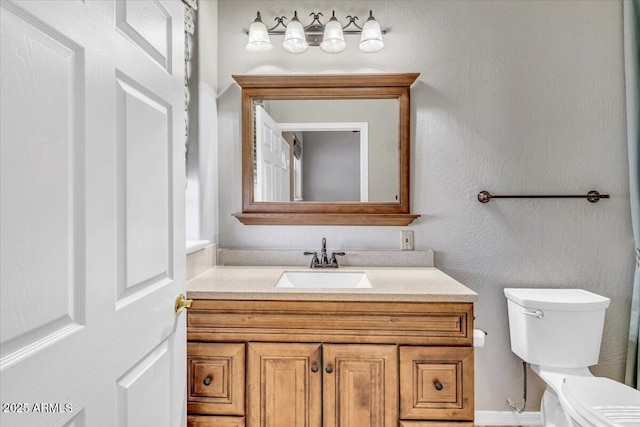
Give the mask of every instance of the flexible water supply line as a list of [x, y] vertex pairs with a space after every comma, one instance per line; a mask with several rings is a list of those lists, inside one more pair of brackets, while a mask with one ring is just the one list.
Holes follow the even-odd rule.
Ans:
[[524, 379], [523, 384], [523, 399], [521, 407], [515, 403], [508, 397], [507, 400], [508, 405], [519, 413], [521, 413], [525, 410], [527, 397], [527, 362], [523, 362], [523, 375]]

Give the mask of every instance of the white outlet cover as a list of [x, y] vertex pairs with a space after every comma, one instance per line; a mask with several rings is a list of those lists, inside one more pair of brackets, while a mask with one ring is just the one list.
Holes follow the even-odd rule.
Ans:
[[411, 230], [402, 230], [401, 233], [401, 249], [404, 250], [413, 250], [414, 248], [413, 237], [413, 231]]

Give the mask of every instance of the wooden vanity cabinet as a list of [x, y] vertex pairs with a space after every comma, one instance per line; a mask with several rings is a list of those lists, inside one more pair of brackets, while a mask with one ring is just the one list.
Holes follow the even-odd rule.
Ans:
[[[189, 390], [188, 403], [188, 426], [193, 427], [226, 426], [267, 427], [467, 427], [473, 425], [473, 304], [441, 302], [355, 302], [194, 300], [187, 317]], [[196, 384], [207, 378], [212, 389]]]

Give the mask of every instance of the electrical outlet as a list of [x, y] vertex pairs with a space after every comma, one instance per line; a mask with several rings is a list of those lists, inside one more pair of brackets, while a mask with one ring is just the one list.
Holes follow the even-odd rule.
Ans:
[[411, 230], [402, 230], [401, 233], [401, 248], [403, 251], [406, 250], [414, 250], [413, 231]]

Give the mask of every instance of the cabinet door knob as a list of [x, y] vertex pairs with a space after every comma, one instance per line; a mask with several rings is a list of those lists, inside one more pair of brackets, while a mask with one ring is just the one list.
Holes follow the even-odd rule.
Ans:
[[435, 382], [434, 380], [434, 385], [435, 389], [439, 391], [443, 389], [443, 385], [437, 380]]
[[315, 373], [316, 371], [317, 373], [319, 369], [318, 368], [317, 364], [313, 364], [311, 367], [311, 371]]
[[205, 386], [209, 386], [211, 383], [211, 379], [210, 377], [206, 377], [203, 381], [203, 382]]
[[331, 365], [327, 365], [325, 369], [326, 372], [328, 373], [332, 373], [333, 371], [333, 367]]

